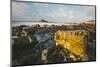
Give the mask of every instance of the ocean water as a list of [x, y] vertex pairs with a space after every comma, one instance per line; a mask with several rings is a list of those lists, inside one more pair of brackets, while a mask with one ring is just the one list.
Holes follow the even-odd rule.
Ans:
[[63, 23], [51, 22], [11, 22], [12, 27], [13, 26], [26, 25], [32, 26], [38, 24], [42, 25], [40, 26], [49, 25], [72, 25], [69, 23]]

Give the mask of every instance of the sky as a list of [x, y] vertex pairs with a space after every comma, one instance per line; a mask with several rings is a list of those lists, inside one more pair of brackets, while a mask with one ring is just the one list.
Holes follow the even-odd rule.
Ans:
[[50, 3], [52, 4], [48, 3], [50, 4], [46, 3], [42, 3], [26, 2], [17, 2], [13, 1], [12, 4], [12, 21], [40, 21], [42, 19], [52, 22], [60, 23], [63, 22], [61, 23], [73, 22], [77, 22], [77, 23], [88, 20], [95, 20], [95, 6], [85, 6], [75, 5], [71, 5], [65, 4], [67, 5], [63, 4], [56, 4]]

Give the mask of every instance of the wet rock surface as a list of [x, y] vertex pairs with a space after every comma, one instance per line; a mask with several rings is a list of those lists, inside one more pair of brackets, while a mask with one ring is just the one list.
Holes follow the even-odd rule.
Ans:
[[[56, 44], [54, 40], [54, 33], [59, 29], [47, 28], [27, 28], [29, 29], [25, 30], [27, 33], [27, 35], [22, 37], [21, 34], [23, 33], [21, 32], [22, 28], [19, 32], [18, 30], [16, 33], [14, 32], [14, 35], [12, 36], [19, 36], [15, 38], [12, 37], [12, 38], [14, 41], [12, 47], [12, 65], [26, 65], [41, 64], [56, 63], [71, 62], [75, 62], [77, 61], [73, 61], [73, 60], [70, 56], [70, 52], [62, 47], [56, 47], [55, 44]], [[88, 61], [95, 61], [96, 59], [96, 43], [93, 41], [95, 41], [95, 37], [92, 37], [94, 38], [88, 40], [87, 49], [87, 51], [89, 59]], [[44, 51], [44, 55], [45, 57], [46, 56], [46, 58], [46, 60], [42, 60], [42, 56], [43, 50], [46, 50], [47, 51], [47, 55], [46, 55], [45, 54], [45, 53]], [[32, 42], [29, 41], [29, 36], [32, 40]], [[91, 36], [95, 36], [95, 34], [90, 34], [90, 36], [93, 35]], [[16, 34], [17, 33], [18, 33], [20, 34]]]

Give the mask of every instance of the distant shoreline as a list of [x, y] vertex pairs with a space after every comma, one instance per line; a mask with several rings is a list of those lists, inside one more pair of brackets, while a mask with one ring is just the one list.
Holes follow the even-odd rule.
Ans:
[[32, 26], [38, 24], [42, 26], [47, 25], [51, 26], [52, 25], [69, 25], [73, 24], [76, 25], [74, 24], [78, 25], [80, 23], [53, 23], [49, 22], [51, 23], [47, 22], [49, 23], [43, 22], [12, 22], [12, 26], [16, 26], [23, 25], [27, 25]]

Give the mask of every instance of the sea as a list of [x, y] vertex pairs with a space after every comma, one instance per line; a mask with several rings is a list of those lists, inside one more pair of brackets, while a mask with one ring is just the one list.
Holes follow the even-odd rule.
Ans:
[[14, 22], [11, 22], [11, 26], [16, 26], [25, 25], [32, 26], [38, 24], [41, 26], [47, 25], [51, 26], [52, 25], [72, 25], [69, 23], [63, 23], [51, 22], [18, 22], [20, 21], [16, 22], [12, 21]]

